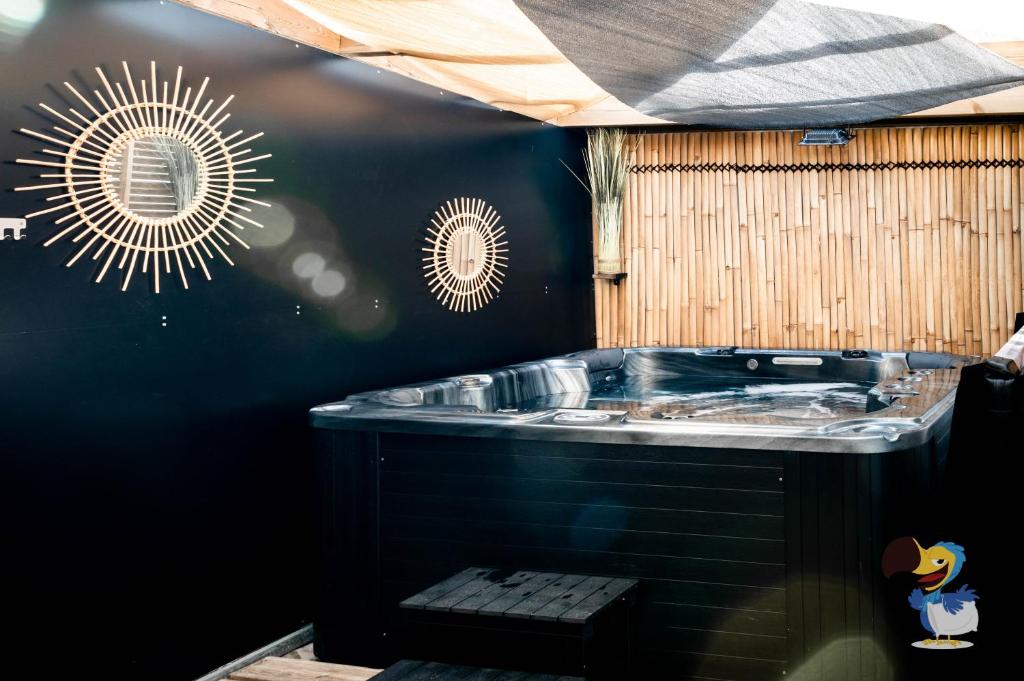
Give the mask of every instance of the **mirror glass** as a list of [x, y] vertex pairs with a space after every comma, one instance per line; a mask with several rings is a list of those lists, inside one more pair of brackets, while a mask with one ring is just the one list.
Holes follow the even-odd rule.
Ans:
[[448, 245], [447, 252], [447, 260], [449, 268], [459, 276], [472, 277], [478, 270], [480, 258], [483, 248], [483, 241], [479, 233], [475, 230], [467, 228], [462, 228], [455, 233]]
[[169, 218], [180, 214], [191, 206], [199, 189], [199, 164], [194, 154], [181, 142], [169, 136], [151, 135], [128, 141], [108, 167], [107, 178], [124, 208], [135, 216], [147, 218]]

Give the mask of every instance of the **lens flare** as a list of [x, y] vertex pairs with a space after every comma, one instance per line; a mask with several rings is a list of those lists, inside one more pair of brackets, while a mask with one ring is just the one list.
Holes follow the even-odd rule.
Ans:
[[16, 23], [24, 25], [33, 25], [43, 18], [46, 8], [46, 0], [0, 0], [0, 23]]
[[0, 53], [12, 53], [19, 49], [24, 38], [31, 33], [37, 23], [43, 18], [46, 8], [46, 0], [0, 0]]
[[257, 206], [252, 208], [252, 217], [264, 226], [262, 230], [254, 230], [248, 235], [247, 242], [251, 247], [263, 249], [277, 247], [289, 241], [293, 236], [296, 230], [296, 218], [292, 211], [285, 205], [286, 197], [267, 197], [267, 202], [272, 204], [268, 207]]
[[324, 270], [313, 279], [312, 286], [313, 291], [318, 295], [325, 298], [333, 298], [340, 294], [346, 287], [346, 279], [343, 274], [335, 270]]
[[317, 253], [311, 252], [307, 252], [296, 257], [292, 264], [292, 270], [295, 275], [301, 278], [308, 279], [315, 279], [324, 271], [326, 264], [324, 257]]

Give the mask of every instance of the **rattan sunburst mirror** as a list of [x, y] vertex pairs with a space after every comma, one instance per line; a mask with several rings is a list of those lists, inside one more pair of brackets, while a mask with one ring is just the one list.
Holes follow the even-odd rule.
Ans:
[[196, 92], [182, 83], [182, 67], [178, 67], [173, 85], [167, 81], [158, 82], [156, 62], [151, 62], [149, 77], [135, 81], [126, 62], [122, 62], [125, 84], [110, 81], [101, 67], [95, 68], [103, 87], [92, 92], [92, 99], [68, 82], [63, 84], [84, 109], [70, 107], [67, 115], [43, 103], [40, 107], [60, 123], [52, 127], [57, 135], [24, 129], [20, 131], [57, 147], [41, 150], [58, 160], [17, 159], [18, 163], [43, 168], [41, 184], [18, 187], [15, 191], [52, 191], [46, 201], [58, 204], [29, 214], [25, 218], [64, 213], [55, 220], [60, 229], [43, 244], [47, 247], [66, 237], [78, 247], [66, 264], [70, 267], [88, 253], [98, 266], [97, 283], [114, 267], [122, 272], [122, 291], [127, 290], [135, 270], [151, 276], [155, 293], [160, 291], [162, 273], [170, 276], [174, 267], [184, 287], [188, 288], [187, 270], [198, 270], [209, 280], [211, 275], [206, 261], [222, 257], [230, 266], [234, 264], [225, 250], [234, 244], [249, 248], [237, 232], [262, 225], [246, 216], [252, 205], [270, 206], [250, 196], [256, 190], [252, 185], [273, 180], [255, 177], [252, 164], [272, 155], [255, 155], [246, 145], [264, 134], [243, 135], [241, 130], [225, 136], [220, 128], [231, 116], [225, 112], [234, 95], [216, 107], [213, 99], [203, 99], [210, 79], [206, 77]]
[[471, 312], [487, 304], [499, 293], [504, 277], [503, 271], [507, 266], [507, 240], [502, 240], [507, 232], [500, 224], [500, 215], [483, 200], [463, 197], [446, 201], [435, 213], [428, 228], [427, 246], [422, 249], [426, 254], [423, 267], [430, 291], [445, 306], [454, 311]]

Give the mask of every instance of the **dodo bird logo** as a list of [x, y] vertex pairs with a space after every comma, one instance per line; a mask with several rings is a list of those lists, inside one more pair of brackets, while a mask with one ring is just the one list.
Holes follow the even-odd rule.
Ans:
[[933, 649], [958, 649], [972, 646], [972, 642], [953, 638], [978, 629], [979, 616], [976, 603], [979, 598], [965, 583], [955, 591], [943, 592], [944, 588], [956, 579], [966, 560], [964, 548], [951, 542], [939, 542], [926, 549], [913, 537], [903, 537], [894, 540], [887, 546], [882, 555], [882, 571], [887, 578], [898, 573], [909, 573], [914, 576], [917, 585], [909, 595], [908, 602], [912, 608], [919, 611], [921, 624], [929, 635], [925, 639], [912, 643], [915, 647]]

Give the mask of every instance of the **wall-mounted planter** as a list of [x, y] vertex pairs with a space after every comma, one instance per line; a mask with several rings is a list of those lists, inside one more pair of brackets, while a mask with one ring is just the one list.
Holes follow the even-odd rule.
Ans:
[[616, 274], [622, 272], [621, 242], [622, 238], [623, 206], [622, 193], [614, 199], [600, 202], [595, 200], [593, 204], [593, 210], [597, 227], [598, 252], [596, 269], [598, 274]]
[[591, 195], [593, 220], [595, 225], [597, 250], [595, 270], [600, 279], [613, 279], [616, 284], [624, 276], [622, 258], [622, 230], [624, 210], [624, 196], [630, 173], [632, 151], [627, 147], [626, 134], [623, 130], [600, 128], [589, 133], [584, 158], [588, 182], [580, 181]]
[[610, 282], [617, 286], [622, 280], [628, 276], [628, 273], [624, 272], [618, 272], [608, 273], [598, 272], [593, 275], [593, 279], [598, 280], [605, 280]]

